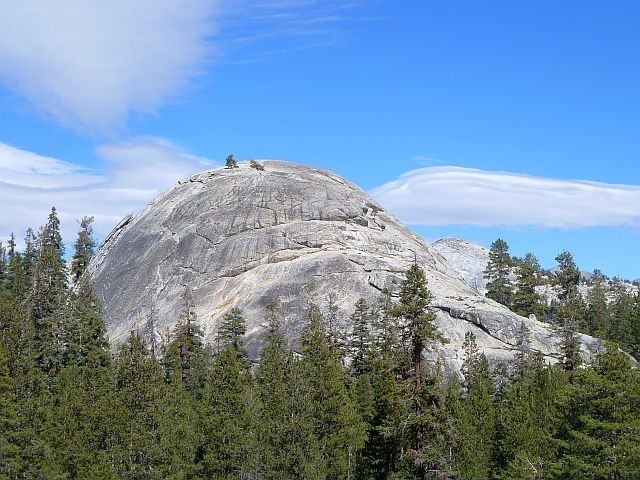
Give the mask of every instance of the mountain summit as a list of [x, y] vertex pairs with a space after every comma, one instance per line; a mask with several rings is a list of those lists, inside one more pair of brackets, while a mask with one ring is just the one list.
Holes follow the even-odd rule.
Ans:
[[[266, 331], [264, 306], [277, 300], [282, 306], [284, 331], [294, 347], [306, 322], [307, 303], [312, 300], [346, 324], [360, 296], [375, 304], [386, 289], [396, 295], [404, 273], [415, 260], [425, 270], [439, 327], [449, 342], [430, 355], [439, 358], [448, 368], [458, 369], [462, 360], [462, 344], [467, 331], [476, 334], [478, 347], [493, 361], [510, 359], [515, 352], [516, 334], [522, 321], [531, 332], [531, 349], [541, 351], [550, 361], [558, 356], [558, 337], [543, 323], [518, 316], [506, 308], [480, 295], [437, 251], [403, 225], [357, 186], [331, 172], [289, 162], [265, 161], [258, 164], [239, 163], [237, 168], [212, 170], [190, 177], [155, 199], [146, 209], [134, 216], [126, 217], [110, 234], [91, 263], [89, 272], [104, 302], [109, 336], [114, 343], [121, 343], [132, 329], [159, 339], [178, 323], [183, 304], [182, 296], [187, 286], [192, 290], [197, 317], [207, 342], [213, 343], [223, 315], [233, 307], [241, 308], [247, 322], [247, 347], [253, 358], [258, 358]], [[600, 343], [591, 337], [581, 336], [585, 353], [594, 352]]]

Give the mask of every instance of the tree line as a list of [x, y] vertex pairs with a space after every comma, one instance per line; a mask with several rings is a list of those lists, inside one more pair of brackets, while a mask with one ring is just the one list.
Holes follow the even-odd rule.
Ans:
[[[440, 364], [424, 362], [425, 354], [448, 340], [437, 329], [425, 274], [416, 263], [408, 269], [398, 291], [386, 293], [373, 305], [358, 299], [346, 332], [338, 334], [330, 314], [310, 300], [300, 347], [292, 351], [282, 331], [283, 312], [276, 299], [264, 307], [269, 334], [258, 365], [253, 365], [244, 347], [245, 321], [242, 311], [234, 307], [225, 314], [213, 345], [205, 345], [194, 307], [199, 299], [188, 287], [184, 290], [182, 310], [170, 337], [157, 346], [135, 330], [113, 353], [107, 341], [100, 302], [84, 273], [95, 247], [89, 217], [82, 220], [68, 272], [55, 208], [37, 234], [28, 229], [23, 251], [18, 252], [13, 238], [0, 254], [0, 478], [13, 479], [482, 479], [631, 479], [640, 476], [640, 380], [628, 357], [611, 343], [588, 368], [565, 360], [552, 366], [530, 348], [525, 325], [519, 331], [514, 362], [490, 365], [470, 332], [465, 337], [463, 371], [446, 379]], [[565, 308], [567, 296], [557, 308]]]
[[548, 322], [562, 331], [572, 330], [615, 342], [623, 349], [635, 357], [640, 359], [640, 289], [629, 289], [630, 282], [625, 282], [616, 277], [610, 279], [597, 269], [591, 274], [589, 279], [584, 279], [571, 253], [565, 250], [555, 258], [559, 265], [555, 273], [543, 271], [535, 254], [527, 253], [523, 258], [511, 257], [507, 242], [498, 238], [490, 247], [488, 264], [483, 274], [488, 283], [486, 295], [524, 317], [534, 314], [538, 320]]

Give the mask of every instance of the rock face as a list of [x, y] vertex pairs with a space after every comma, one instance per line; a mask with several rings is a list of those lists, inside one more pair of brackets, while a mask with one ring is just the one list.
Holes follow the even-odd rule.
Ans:
[[[198, 319], [208, 342], [213, 342], [222, 317], [232, 306], [241, 308], [247, 321], [247, 347], [253, 358], [258, 358], [265, 335], [264, 308], [269, 301], [280, 301], [284, 314], [283, 328], [294, 348], [306, 323], [306, 307], [309, 297], [326, 308], [329, 297], [341, 318], [348, 319], [359, 296], [375, 302], [386, 287], [395, 293], [406, 269], [416, 260], [428, 277], [438, 324], [450, 342], [430, 354], [433, 361], [438, 357], [449, 370], [460, 369], [465, 331], [476, 334], [478, 346], [493, 362], [513, 357], [516, 332], [522, 321], [530, 328], [533, 349], [541, 351], [552, 362], [557, 356], [557, 338], [543, 323], [519, 317], [500, 305], [478, 294], [443, 257], [420, 237], [409, 231], [357, 186], [330, 172], [291, 163], [265, 160], [263, 172], [241, 163], [237, 170], [218, 169], [196, 175], [159, 196], [141, 213], [123, 220], [107, 238], [88, 268], [105, 306], [109, 335], [113, 343], [121, 343], [134, 328], [150, 336], [164, 336], [177, 323], [182, 306], [182, 295], [187, 285], [192, 289]], [[589, 337], [582, 337], [584, 353], [594, 352], [600, 343]]]
[[486, 293], [486, 280], [484, 277], [484, 271], [489, 261], [489, 249], [458, 238], [447, 237], [439, 240], [433, 243], [432, 247], [440, 253], [452, 267], [460, 273], [467, 284], [477, 290], [482, 294]]

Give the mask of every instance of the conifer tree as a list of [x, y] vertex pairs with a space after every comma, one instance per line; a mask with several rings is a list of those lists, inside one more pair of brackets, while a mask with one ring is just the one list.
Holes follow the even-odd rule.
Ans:
[[157, 478], [157, 471], [160, 460], [158, 423], [160, 410], [161, 390], [163, 382], [161, 369], [157, 359], [151, 356], [138, 332], [132, 332], [128, 339], [119, 349], [116, 364], [116, 386], [115, 407], [122, 443], [116, 452], [118, 456], [116, 462], [120, 476], [138, 480]]
[[25, 274], [28, 279], [32, 281], [36, 262], [38, 257], [39, 241], [37, 236], [30, 227], [26, 230], [25, 243], [25, 248], [23, 254], [23, 259]]
[[363, 447], [365, 427], [359, 415], [357, 405], [347, 388], [347, 380], [338, 356], [328, 340], [323, 317], [316, 304], [310, 304], [309, 309], [309, 324], [303, 335], [303, 352], [301, 366], [307, 380], [311, 396], [310, 413], [314, 422], [314, 433], [319, 442], [320, 450], [323, 454], [327, 479], [336, 479], [354, 475], [358, 451]]
[[199, 475], [204, 478], [228, 479], [245, 478], [259, 478], [262, 468], [262, 451], [259, 445], [258, 426], [260, 406], [250, 370], [250, 364], [240, 338], [226, 343], [215, 357], [204, 397], [204, 405], [200, 420], [202, 424], [203, 437], [196, 456], [201, 459], [196, 467]]
[[279, 326], [280, 310], [278, 303], [269, 303], [265, 320], [270, 325], [268, 342], [262, 354], [261, 361], [256, 373], [256, 383], [262, 410], [262, 418], [259, 428], [263, 455], [264, 478], [274, 480], [284, 478], [315, 479], [326, 478], [319, 443], [314, 433], [314, 423], [309, 414], [312, 396], [300, 364], [288, 350], [286, 340]]
[[517, 277], [516, 284], [516, 289], [513, 295], [513, 310], [520, 315], [527, 317], [531, 314], [535, 315], [537, 319], [542, 320], [544, 313], [544, 308], [541, 295], [536, 292], [536, 287], [541, 284], [541, 271], [538, 259], [531, 253], [527, 253], [523, 259], [518, 262], [516, 272]]
[[508, 307], [511, 306], [513, 291], [509, 277], [512, 261], [508, 249], [508, 245], [503, 239], [498, 239], [491, 244], [489, 254], [489, 260], [486, 268], [484, 272], [484, 278], [487, 279], [487, 291], [486, 296]]
[[194, 307], [193, 294], [190, 288], [186, 286], [183, 296], [183, 308], [180, 315], [180, 319], [172, 333], [172, 340], [169, 345], [164, 360], [166, 374], [169, 380], [173, 374], [172, 370], [177, 370], [182, 382], [189, 391], [194, 392], [204, 386], [205, 353], [202, 330], [197, 324], [197, 318]]
[[38, 366], [45, 374], [54, 375], [63, 367], [63, 351], [65, 346], [64, 329], [67, 313], [66, 307], [67, 291], [66, 269], [63, 258], [64, 248], [60, 232], [60, 224], [55, 207], [51, 211], [45, 226], [41, 228], [38, 238], [37, 259], [34, 266], [33, 281], [33, 287], [31, 295], [31, 317], [34, 323], [34, 347]]
[[231, 154], [227, 156], [226, 160], [226, 164], [225, 168], [230, 169], [239, 168], [238, 164], [237, 163], [234, 159], [232, 154]]
[[11, 293], [16, 302], [23, 303], [29, 293], [30, 279], [25, 268], [25, 262], [22, 255], [16, 249], [15, 237], [12, 232], [8, 245], [8, 259], [6, 283], [6, 291]]
[[360, 298], [355, 305], [355, 309], [351, 317], [352, 328], [349, 340], [349, 345], [348, 349], [351, 360], [351, 369], [355, 376], [357, 376], [365, 372], [370, 368], [371, 346], [372, 342], [371, 335], [371, 315], [367, 304], [364, 298]]
[[[401, 438], [402, 433], [398, 426], [406, 416], [400, 385], [397, 380], [398, 369], [397, 341], [392, 322], [391, 312], [392, 308], [389, 292], [384, 292], [372, 321], [374, 333], [371, 337], [370, 358], [365, 360], [364, 364], [369, 366], [369, 371], [358, 379], [357, 394], [359, 401], [361, 415], [368, 425], [367, 439], [359, 457], [357, 478], [362, 479], [374, 478], [379, 479], [388, 478], [397, 468], [402, 446]], [[371, 388], [370, 394], [367, 390], [367, 382]]]
[[554, 279], [556, 284], [559, 288], [558, 298], [562, 301], [570, 301], [579, 295], [578, 288], [581, 278], [581, 273], [575, 262], [571, 253], [565, 250], [564, 249], [555, 259], [559, 265], [559, 269], [556, 273]]
[[65, 365], [76, 363], [81, 366], [86, 366], [92, 353], [102, 358], [103, 366], [111, 362], [108, 354], [109, 344], [107, 339], [106, 326], [104, 322], [102, 305], [92, 286], [86, 278], [80, 278], [76, 288], [70, 296], [70, 311], [66, 323], [65, 333], [66, 345], [64, 353]]
[[399, 320], [404, 330], [403, 337], [408, 340], [409, 370], [402, 372], [405, 401], [407, 407], [405, 423], [409, 434], [405, 444], [406, 459], [417, 476], [424, 476], [428, 470], [445, 469], [442, 447], [445, 441], [443, 434], [446, 430], [445, 421], [446, 409], [444, 403], [444, 392], [440, 370], [424, 371], [422, 367], [424, 353], [428, 347], [433, 347], [435, 343], [446, 341], [438, 331], [435, 325], [435, 315], [428, 309], [432, 296], [428, 288], [424, 272], [415, 262], [406, 273], [401, 285], [399, 302], [394, 308], [393, 313]]
[[20, 427], [17, 406], [17, 399], [15, 393], [15, 385], [9, 367], [9, 359], [4, 345], [0, 341], [0, 478], [18, 478], [18, 464], [20, 456], [19, 441], [19, 431]]
[[528, 476], [530, 469], [543, 475], [555, 457], [555, 448], [552, 437], [558, 423], [558, 416], [555, 406], [556, 398], [566, 380], [560, 369], [545, 367], [541, 356], [536, 353], [529, 353], [521, 362], [521, 366], [515, 369], [507, 385], [503, 396], [504, 402], [499, 403], [498, 418], [498, 436], [496, 458], [496, 467], [501, 467], [501, 471], [496, 477], [502, 479], [511, 479], [518, 472], [525, 472]]
[[158, 413], [158, 468], [160, 472], [159, 478], [189, 478], [193, 475], [194, 467], [199, 440], [197, 425], [199, 411], [197, 407], [197, 401], [189, 390], [183, 378], [181, 369], [177, 368], [161, 389]]
[[606, 296], [607, 290], [606, 279], [600, 271], [595, 271], [590, 281], [590, 288], [587, 295], [587, 303], [585, 329], [587, 334], [599, 337], [611, 338], [613, 331], [613, 327]]
[[71, 271], [74, 284], [76, 284], [86, 269], [93, 254], [96, 244], [93, 234], [92, 224], [95, 218], [84, 216], [80, 222], [80, 230], [76, 241], [74, 244], [74, 254], [72, 258]]
[[458, 442], [456, 467], [459, 473], [459, 477], [463, 479], [476, 480], [488, 479], [491, 471], [496, 430], [496, 416], [492, 397], [493, 393], [493, 385], [488, 362], [483, 353], [474, 353], [469, 358], [469, 364], [466, 368], [468, 377], [466, 381], [467, 385], [467, 393], [460, 414], [456, 419], [456, 431]]
[[281, 475], [286, 477], [286, 472], [291, 472], [290, 456], [283, 454], [288, 450], [289, 410], [289, 401], [286, 383], [291, 380], [287, 375], [288, 354], [286, 350], [286, 340], [278, 327], [273, 303], [266, 314], [270, 327], [268, 342], [262, 353], [260, 364], [256, 372], [256, 382], [258, 393], [262, 406], [263, 417], [261, 430], [264, 450], [265, 479], [276, 479]]
[[217, 333], [217, 337], [218, 349], [231, 343], [239, 353], [242, 349], [242, 338], [246, 331], [246, 325], [241, 311], [238, 307], [234, 307], [224, 315]]
[[581, 276], [580, 271], [576, 265], [571, 254], [567, 251], [563, 251], [555, 258], [559, 265], [559, 269], [555, 276], [555, 283], [559, 290], [558, 295], [560, 303], [557, 313], [556, 323], [561, 340], [560, 347], [563, 357], [563, 364], [565, 371], [569, 372], [571, 379], [575, 370], [581, 364], [580, 347], [580, 342], [575, 330], [584, 327], [585, 307], [582, 297], [579, 292], [578, 287]]
[[554, 467], [554, 478], [578, 478], [617, 479], [636, 478], [640, 477], [640, 418], [637, 413], [640, 403], [640, 379], [637, 371], [632, 368], [629, 359], [613, 345], [609, 344], [605, 352], [598, 355], [594, 367], [585, 369], [578, 377], [570, 396], [565, 397], [563, 405], [563, 421], [559, 436], [561, 443], [561, 454]]

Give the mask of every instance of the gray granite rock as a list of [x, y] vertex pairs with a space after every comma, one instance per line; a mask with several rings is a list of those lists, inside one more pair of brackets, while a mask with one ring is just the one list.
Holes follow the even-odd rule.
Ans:
[[438, 240], [430, 246], [436, 250], [444, 257], [449, 264], [461, 274], [466, 283], [476, 289], [479, 293], [484, 294], [486, 291], [486, 285], [487, 281], [484, 277], [484, 271], [489, 261], [489, 250], [485, 247], [460, 239], [451, 237], [447, 237]]
[[[386, 287], [396, 293], [404, 271], [416, 260], [425, 271], [435, 299], [433, 305], [439, 327], [450, 342], [430, 353], [430, 360], [440, 359], [451, 372], [459, 370], [463, 354], [461, 349], [466, 331], [474, 332], [479, 346], [493, 362], [513, 358], [517, 326], [523, 321], [532, 332], [532, 348], [543, 353], [549, 361], [557, 360], [558, 340], [545, 324], [519, 316], [481, 295], [424, 240], [404, 227], [360, 188], [331, 172], [287, 162], [263, 161], [265, 171], [259, 171], [242, 162], [237, 170], [219, 169], [205, 172], [183, 181], [154, 200], [144, 211], [126, 218], [113, 230], [90, 264], [89, 271], [104, 302], [110, 339], [116, 344], [123, 341], [132, 329], [150, 336], [165, 336], [178, 321], [185, 285], [192, 287], [198, 319], [208, 342], [213, 342], [222, 316], [232, 307], [242, 308], [247, 322], [247, 346], [252, 357], [258, 359], [265, 333], [264, 306], [275, 299], [283, 305], [285, 331], [294, 349], [305, 323], [305, 308], [310, 297], [325, 308], [330, 300], [337, 308], [336, 315], [346, 322], [359, 296], [375, 302]], [[583, 335], [583, 350], [588, 356], [599, 347], [599, 341]]]

